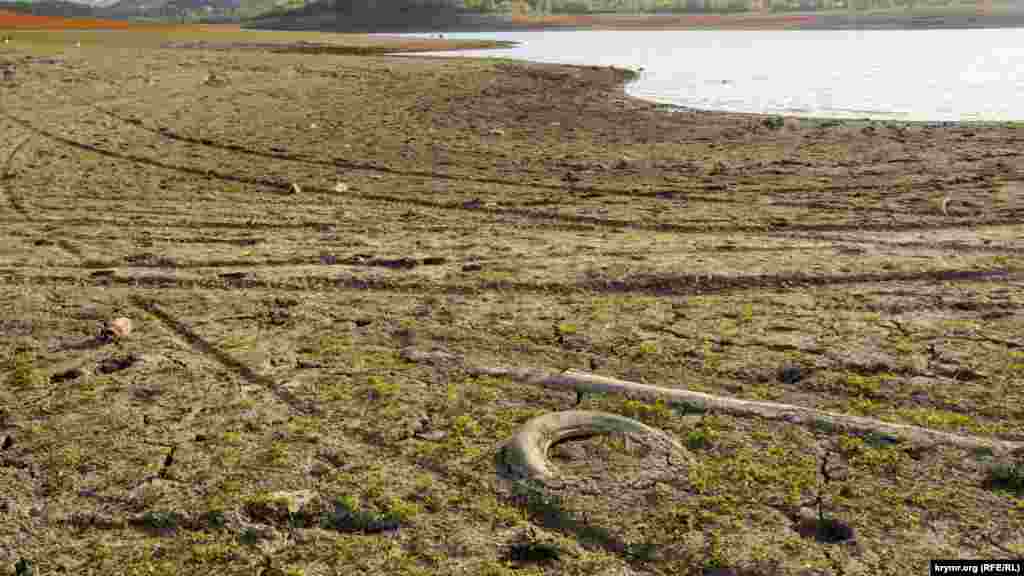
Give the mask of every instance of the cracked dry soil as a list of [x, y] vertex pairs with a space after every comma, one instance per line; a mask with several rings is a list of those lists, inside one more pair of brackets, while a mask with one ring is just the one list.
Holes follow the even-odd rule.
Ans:
[[[1018, 125], [942, 125], [784, 119], [670, 109], [623, 96], [624, 72], [610, 69], [401, 56], [280, 53], [252, 46], [229, 49], [160, 48], [162, 40], [123, 33], [105, 45], [46, 55], [5, 44], [0, 61], [17, 69], [16, 82], [0, 88], [1, 155], [27, 136], [0, 187], [0, 575], [26, 558], [42, 573], [107, 574], [703, 574], [920, 574], [931, 557], [1016, 557], [1024, 553], [1022, 494], [990, 485], [989, 454], [838, 435], [785, 422], [764, 422], [610, 397], [584, 396], [579, 408], [629, 415], [671, 433], [696, 456], [687, 469], [673, 469], [638, 443], [612, 437], [565, 442], [551, 456], [575, 481], [546, 495], [524, 494], [495, 475], [493, 451], [532, 415], [573, 407], [576, 397], [500, 379], [469, 377], [455, 366], [411, 364], [400, 359], [400, 348], [445, 349], [482, 364], [585, 370], [639, 382], [796, 404], [971, 434], [1024, 440], [1024, 258], [1024, 129]], [[856, 537], [832, 544], [807, 535], [807, 510], [820, 500], [827, 515]], [[118, 315], [131, 318], [136, 329], [122, 340], [95, 342], [97, 326]]]

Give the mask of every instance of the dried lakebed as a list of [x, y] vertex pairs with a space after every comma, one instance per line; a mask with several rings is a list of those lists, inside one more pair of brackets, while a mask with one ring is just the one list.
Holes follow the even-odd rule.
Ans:
[[[613, 574], [677, 574], [724, 566], [744, 574], [894, 574], [922, 570], [930, 557], [1014, 557], [1024, 550], [1019, 455], [928, 444], [617, 396], [552, 390], [504, 377], [471, 375], [462, 364], [408, 362], [401, 350], [447, 351], [472, 365], [567, 370], [754, 401], [768, 401], [1008, 442], [1024, 441], [1022, 306], [1022, 129], [1011, 124], [976, 127], [784, 119], [665, 110], [624, 96], [622, 71], [509, 62], [140, 47], [84, 47], [43, 59], [4, 47], [0, 59], [17, 67], [16, 81], [0, 89], [3, 177], [0, 183], [0, 447], [0, 574], [24, 557], [40, 571], [252, 574], [257, 569], [309, 574]], [[574, 408], [628, 416], [667, 433], [693, 456], [683, 467], [642, 445], [609, 435], [559, 443], [546, 456], [574, 482], [542, 493], [524, 492], [494, 469], [497, 450], [531, 418]], [[96, 340], [106, 321], [123, 316], [132, 319], [133, 331], [117, 341]], [[826, 534], [807, 527], [817, 514], [832, 522]]]

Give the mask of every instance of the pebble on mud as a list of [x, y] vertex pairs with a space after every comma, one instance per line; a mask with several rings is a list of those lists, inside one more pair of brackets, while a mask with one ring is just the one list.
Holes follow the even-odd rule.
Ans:
[[785, 384], [794, 384], [800, 382], [805, 376], [804, 371], [800, 366], [790, 365], [782, 367], [779, 371], [779, 380]]
[[128, 318], [124, 317], [119, 317], [107, 323], [104, 328], [102, 333], [102, 337], [109, 340], [120, 339], [126, 337], [133, 329], [132, 321]]

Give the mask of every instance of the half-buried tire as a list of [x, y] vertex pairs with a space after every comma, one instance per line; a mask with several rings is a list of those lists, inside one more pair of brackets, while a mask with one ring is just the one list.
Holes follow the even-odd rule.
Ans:
[[554, 444], [567, 439], [607, 434], [619, 433], [638, 436], [646, 444], [654, 444], [669, 452], [685, 457], [689, 454], [679, 443], [666, 433], [633, 419], [609, 413], [593, 411], [562, 411], [547, 414], [531, 419], [501, 447], [500, 458], [504, 473], [511, 476], [543, 481], [555, 479], [557, 475], [547, 456], [548, 451]]

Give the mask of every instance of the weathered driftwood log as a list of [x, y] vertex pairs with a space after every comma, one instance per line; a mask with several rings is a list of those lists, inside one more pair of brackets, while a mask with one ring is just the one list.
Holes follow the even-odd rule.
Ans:
[[656, 442], [678, 455], [687, 455], [686, 450], [668, 434], [630, 418], [604, 412], [572, 410], [548, 413], [529, 420], [502, 447], [501, 458], [508, 474], [543, 481], [555, 479], [556, 475], [549, 465], [547, 453], [551, 446], [565, 439], [615, 433], [634, 434]]
[[663, 399], [669, 402], [686, 404], [698, 410], [709, 410], [742, 417], [753, 416], [805, 425], [840, 432], [879, 435], [918, 443], [949, 445], [972, 450], [990, 450], [997, 455], [1024, 451], [1024, 443], [950, 433], [916, 426], [886, 422], [874, 419], [829, 412], [799, 406], [760, 401], [742, 400], [681, 389], [660, 387], [600, 376], [573, 370], [560, 373], [553, 373], [531, 368], [469, 366], [458, 356], [445, 352], [425, 352], [407, 349], [402, 354], [407, 360], [415, 362], [456, 362], [470, 374], [503, 377], [556, 390], [626, 395], [633, 398], [650, 400]]

